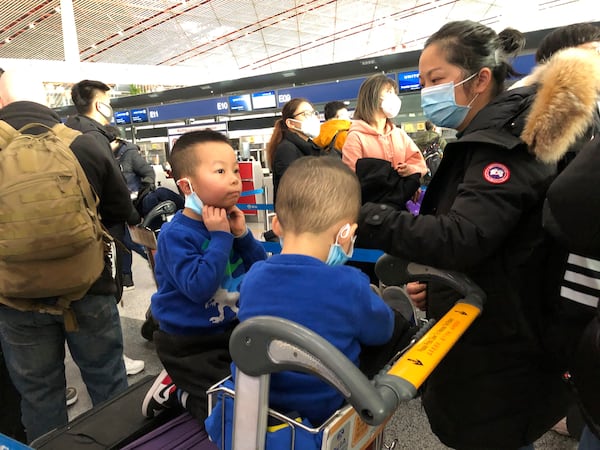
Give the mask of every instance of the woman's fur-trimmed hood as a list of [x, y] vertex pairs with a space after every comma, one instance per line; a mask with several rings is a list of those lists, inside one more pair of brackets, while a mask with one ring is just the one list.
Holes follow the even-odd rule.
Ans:
[[600, 56], [595, 49], [569, 48], [556, 53], [547, 63], [535, 68], [531, 75], [525, 78], [519, 85], [539, 84], [537, 94], [529, 112], [521, 137], [537, 157], [544, 162], [555, 162], [561, 159], [570, 147], [592, 124], [600, 91]]

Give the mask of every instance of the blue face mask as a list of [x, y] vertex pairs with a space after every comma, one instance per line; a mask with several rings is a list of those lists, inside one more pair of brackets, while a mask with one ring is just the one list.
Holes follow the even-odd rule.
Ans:
[[356, 239], [356, 235], [352, 237], [351, 245], [348, 253], [345, 252], [343, 248], [338, 242], [339, 237], [346, 238], [350, 232], [351, 227], [350, 224], [345, 224], [340, 230], [336, 238], [335, 243], [331, 245], [327, 259], [325, 263], [328, 265], [333, 266], [343, 265], [352, 257], [354, 248], [354, 243]]
[[186, 178], [181, 178], [178, 183], [185, 180], [188, 184], [192, 194], [185, 195], [185, 201], [184, 206], [190, 209], [200, 216], [202, 215], [202, 209], [204, 205], [201, 199], [197, 195], [194, 191], [190, 180]]
[[437, 126], [456, 129], [463, 123], [469, 111], [474, 100], [478, 97], [478, 93], [467, 106], [457, 105], [455, 98], [455, 88], [475, 77], [477, 72], [455, 85], [454, 82], [446, 83], [421, 89], [421, 104], [425, 117]]

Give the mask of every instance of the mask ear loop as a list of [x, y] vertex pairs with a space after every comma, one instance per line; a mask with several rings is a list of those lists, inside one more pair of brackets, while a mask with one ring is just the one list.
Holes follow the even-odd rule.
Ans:
[[[351, 229], [351, 225], [348, 223], [341, 228], [336, 237], [335, 244], [339, 246], [339, 241], [338, 243], [339, 238], [344, 238], [348, 237]], [[353, 255], [354, 245], [357, 237], [356, 235], [351, 238], [351, 241], [349, 249], [349, 250], [346, 255], [352, 256]]]
[[186, 181], [191, 192], [192, 192], [193, 194], [194, 190], [192, 186], [191, 181], [190, 182], [189, 178], [185, 177], [186, 178], [181, 178], [177, 181], [177, 185], [181, 188], [182, 187], [180, 183], [183, 181]]

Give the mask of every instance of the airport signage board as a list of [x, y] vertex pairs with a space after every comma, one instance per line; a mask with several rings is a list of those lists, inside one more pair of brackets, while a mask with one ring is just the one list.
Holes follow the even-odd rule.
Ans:
[[223, 114], [229, 114], [229, 105], [227, 97], [217, 97], [215, 98], [154, 106], [148, 107], [148, 117], [151, 122], [170, 120], [179, 120], [188, 118], [212, 116]]
[[338, 100], [342, 101], [356, 99], [358, 95], [359, 88], [366, 78], [357, 78], [355, 79], [341, 80], [337, 81], [297, 87], [278, 89], [277, 94], [278, 107], [280, 107], [292, 98], [305, 98], [312, 103], [325, 103], [334, 100]]

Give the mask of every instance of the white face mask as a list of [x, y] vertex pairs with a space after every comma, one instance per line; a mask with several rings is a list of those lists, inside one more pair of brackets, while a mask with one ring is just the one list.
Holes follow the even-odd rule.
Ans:
[[97, 105], [97, 111], [109, 122], [110, 122], [113, 116], [113, 111], [112, 107], [108, 104], [103, 102], [98, 102]]
[[397, 116], [401, 108], [401, 99], [394, 93], [388, 92], [384, 94], [382, 99], [381, 106], [382, 110], [387, 118], [393, 118]]
[[320, 122], [317, 116], [312, 116], [302, 121], [295, 119], [290, 119], [296, 122], [301, 122], [301, 128], [297, 131], [299, 131], [303, 134], [309, 138], [313, 138], [317, 137], [320, 133]]

